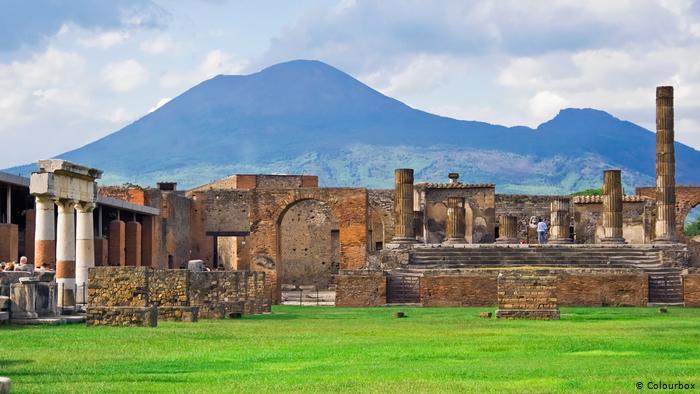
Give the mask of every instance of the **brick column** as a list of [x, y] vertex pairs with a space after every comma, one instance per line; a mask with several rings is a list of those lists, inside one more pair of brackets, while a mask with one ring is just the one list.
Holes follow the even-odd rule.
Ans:
[[75, 304], [76, 267], [75, 262], [76, 256], [74, 211], [75, 201], [67, 199], [60, 199], [55, 202], [58, 209], [56, 244], [56, 281], [59, 288], [58, 304], [68, 307], [73, 307]]
[[34, 247], [35, 267], [39, 268], [44, 265], [54, 267], [56, 263], [55, 214], [55, 205], [54, 201], [51, 197], [38, 195], [35, 204], [35, 228]]
[[518, 244], [517, 232], [517, 228], [518, 218], [513, 215], [501, 215], [499, 218], [499, 237], [496, 241], [496, 243], [501, 244]]
[[621, 170], [606, 170], [604, 173], [603, 196], [603, 220], [604, 236], [600, 241], [604, 243], [619, 244], [625, 243], [622, 234], [622, 195]]
[[135, 221], [126, 222], [125, 229], [125, 264], [128, 266], [134, 266], [141, 267], [141, 244], [142, 228], [141, 224]]
[[655, 227], [655, 243], [672, 243], [677, 241], [675, 217], [675, 207], [676, 203], [675, 192], [675, 167], [673, 86], [661, 86], [656, 89], [656, 124], [657, 128], [656, 139], [656, 199], [657, 215]]
[[570, 234], [570, 198], [555, 198], [550, 203], [550, 236], [549, 243], [559, 244], [572, 243], [572, 240]]
[[155, 234], [155, 216], [144, 216], [141, 232], [142, 237], [141, 250], [141, 265], [159, 269], [157, 260], [155, 256], [156, 247]]
[[446, 238], [446, 243], [466, 243], [465, 238], [465, 199], [461, 197], [448, 197], [447, 202], [447, 215]]
[[125, 222], [118, 220], [112, 220], [109, 225], [109, 257], [108, 261], [110, 266], [125, 266]]
[[413, 169], [395, 169], [395, 193], [394, 204], [395, 226], [394, 237], [391, 243], [406, 244], [416, 243], [413, 224], [413, 174]]
[[93, 211], [96, 205], [89, 202], [81, 202], [76, 205], [77, 216], [76, 231], [76, 285], [77, 289], [76, 300], [79, 303], [87, 303], [83, 296], [87, 294], [88, 269], [95, 266], [94, 235], [93, 216]]
[[35, 248], [34, 244], [35, 234], [35, 209], [27, 209], [24, 214], [25, 218], [25, 222], [24, 245], [25, 250], [24, 252], [27, 258], [30, 263], [35, 264]]

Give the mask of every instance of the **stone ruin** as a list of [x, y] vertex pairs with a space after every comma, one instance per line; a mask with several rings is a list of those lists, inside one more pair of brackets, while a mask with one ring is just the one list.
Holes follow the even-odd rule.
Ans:
[[496, 317], [500, 319], [524, 319], [547, 320], [559, 320], [560, 315], [557, 303], [557, 274], [549, 271], [531, 270], [517, 270], [513, 271], [500, 271], [497, 281], [498, 306]]

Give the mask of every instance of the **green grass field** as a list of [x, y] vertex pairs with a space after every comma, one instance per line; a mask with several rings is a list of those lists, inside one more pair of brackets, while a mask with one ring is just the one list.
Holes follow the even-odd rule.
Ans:
[[[86, 327], [82, 325], [43, 327], [0, 327], [0, 375], [12, 378], [14, 392], [185, 392], [189, 393], [254, 392], [560, 392], [573, 390], [584, 392], [634, 392], [636, 383], [654, 381], [694, 383], [700, 392], [700, 309], [671, 308], [668, 314], [659, 314], [655, 308], [562, 308], [562, 321], [506, 321], [480, 319], [477, 313], [491, 308], [332, 308], [276, 306], [271, 315], [251, 316], [238, 320], [202, 321], [195, 323], [160, 323], [157, 328]], [[397, 320], [390, 315], [397, 310], [405, 311], [409, 317]]]

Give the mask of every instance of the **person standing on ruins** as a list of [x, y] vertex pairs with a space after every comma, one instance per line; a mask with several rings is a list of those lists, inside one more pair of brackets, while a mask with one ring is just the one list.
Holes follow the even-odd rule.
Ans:
[[540, 218], [538, 224], [537, 223], [538, 243], [542, 244], [546, 243], [546, 236], [548, 228], [547, 224], [545, 223], [543, 219]]

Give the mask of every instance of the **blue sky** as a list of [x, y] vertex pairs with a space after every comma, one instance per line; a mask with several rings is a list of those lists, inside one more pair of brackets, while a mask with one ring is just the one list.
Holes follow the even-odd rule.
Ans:
[[654, 87], [660, 84], [676, 85], [676, 139], [700, 149], [700, 2], [687, 0], [469, 1], [314, 1], [136, 0], [114, 1], [86, 0], [0, 0], [0, 138], [3, 142], [0, 168], [48, 157], [85, 144], [125, 126], [199, 82], [219, 74], [247, 74], [279, 62], [299, 58], [322, 60], [335, 66], [384, 93], [417, 108], [447, 116], [510, 125], [536, 125], [553, 117], [562, 107], [594, 107], [654, 129]]

